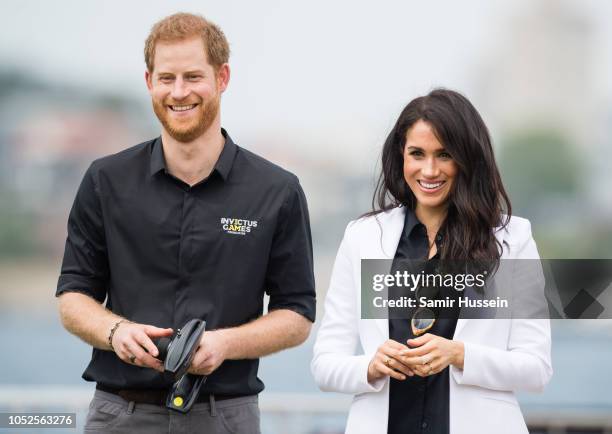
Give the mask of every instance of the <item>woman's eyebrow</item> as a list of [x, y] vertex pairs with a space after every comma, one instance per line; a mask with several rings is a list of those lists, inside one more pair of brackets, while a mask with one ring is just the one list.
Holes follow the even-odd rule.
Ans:
[[[406, 148], [408, 150], [418, 150], [423, 151], [423, 148], [417, 146], [411, 145], [407, 145]], [[447, 148], [441, 147], [440, 148], [434, 149], [432, 152], [434, 153], [447, 152], [446, 149]]]

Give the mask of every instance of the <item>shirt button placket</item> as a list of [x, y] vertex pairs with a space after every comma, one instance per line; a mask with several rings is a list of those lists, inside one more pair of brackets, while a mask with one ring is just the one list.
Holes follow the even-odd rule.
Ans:
[[[191, 214], [192, 198], [191, 189], [187, 188], [183, 193], [183, 198], [181, 220], [180, 238], [179, 245], [179, 270], [178, 268], [179, 283], [175, 299], [175, 310], [176, 314], [175, 321], [184, 322], [187, 318], [188, 314], [186, 310], [187, 289], [189, 284], [189, 274], [188, 274], [190, 259], [191, 244], [189, 238], [189, 234], [191, 223]], [[176, 327], [181, 327], [183, 323], [179, 324], [174, 323]]]
[[193, 232], [194, 210], [194, 192], [191, 188], [186, 192], [185, 201], [185, 211], [184, 228], [184, 243], [185, 247], [184, 252], [185, 260], [183, 263], [183, 272], [185, 276], [185, 284], [188, 285], [190, 278], [190, 273], [194, 248], [193, 244], [194, 240], [192, 230]]

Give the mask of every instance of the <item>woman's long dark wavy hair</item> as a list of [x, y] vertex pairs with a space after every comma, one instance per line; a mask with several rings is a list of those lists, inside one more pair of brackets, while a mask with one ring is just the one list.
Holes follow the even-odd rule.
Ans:
[[417, 203], [415, 196], [404, 179], [403, 158], [407, 132], [417, 121], [422, 120], [429, 124], [437, 138], [457, 164], [458, 172], [449, 195], [448, 213], [439, 230], [445, 235], [440, 254], [441, 260], [468, 261], [478, 264], [489, 264], [488, 269], [497, 268], [502, 247], [495, 238], [493, 228], [507, 226], [511, 215], [511, 203], [505, 190], [495, 161], [489, 132], [479, 113], [467, 98], [454, 91], [445, 89], [435, 89], [425, 96], [414, 99], [404, 108], [385, 142], [382, 152], [382, 168], [372, 200], [372, 211], [365, 215], [370, 216], [403, 205], [414, 211]]

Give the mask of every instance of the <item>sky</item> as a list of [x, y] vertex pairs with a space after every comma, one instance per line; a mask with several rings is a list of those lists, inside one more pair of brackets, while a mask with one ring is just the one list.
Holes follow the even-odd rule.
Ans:
[[[287, 2], [271, 0], [256, 1], [105, 1], [89, 2], [62, 0], [45, 1], [21, 1], [9, 0], [0, 5], [0, 59], [4, 65], [16, 65], [35, 75], [88, 88], [106, 90], [147, 101], [144, 83], [143, 43], [152, 24], [163, 16], [179, 11], [200, 13], [220, 25], [230, 40], [232, 77], [223, 105], [223, 125], [246, 140], [269, 136], [278, 140], [279, 130], [293, 146], [302, 147], [359, 163], [373, 158], [401, 109], [409, 100], [437, 86], [453, 87], [471, 97], [478, 85], [478, 70], [496, 48], [496, 42], [507, 36], [509, 18], [530, 8], [530, 1], [481, 0], [420, 2], [412, 1], [331, 1]], [[565, 2], [578, 13], [587, 15], [597, 27], [593, 50], [599, 66], [602, 92], [611, 95], [612, 62], [608, 53], [612, 52], [612, 1], [588, 0], [581, 2]]]

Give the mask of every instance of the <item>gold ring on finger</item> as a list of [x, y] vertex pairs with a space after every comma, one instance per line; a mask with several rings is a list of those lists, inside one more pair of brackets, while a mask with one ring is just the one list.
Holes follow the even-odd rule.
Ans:
[[132, 355], [129, 358], [130, 362], [133, 364], [135, 364], [136, 356]]
[[387, 357], [385, 361], [386, 362], [384, 362], [387, 367], [390, 367], [391, 359], [392, 358]]

